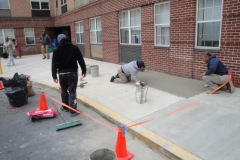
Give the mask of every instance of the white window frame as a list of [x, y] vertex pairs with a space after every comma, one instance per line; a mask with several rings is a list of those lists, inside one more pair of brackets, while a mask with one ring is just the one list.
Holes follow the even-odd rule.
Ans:
[[[75, 33], [76, 37], [76, 44], [84, 44], [84, 30], [83, 21], [78, 21], [80, 22], [75, 22], [75, 29], [76, 35]], [[80, 41], [78, 43], [77, 39], [78, 33], [80, 35], [79, 38]], [[81, 34], [83, 34], [83, 38], [82, 40]], [[76, 26], [79, 25], [79, 27]]]
[[[171, 9], [170, 5], [170, 1], [166, 1], [168, 2], [159, 3], [155, 4], [154, 7], [154, 46], [165, 47], [170, 47], [170, 20], [171, 22], [170, 17], [171, 19], [170, 14], [171, 11], [170, 10]], [[161, 5], [166, 5], [164, 4], [169, 4], [169, 22], [168, 23], [164, 23], [156, 24], [157, 23], [156, 20], [156, 6]], [[169, 44], [167, 45], [168, 44], [163, 44], [163, 42], [162, 42], [160, 37], [160, 43], [158, 45], [157, 43], [157, 27], [168, 27], [169, 29]], [[159, 36], [161, 37], [162, 35]]]
[[[35, 43], [35, 35], [34, 28], [24, 28], [25, 44], [28, 46], [35, 45], [36, 41]], [[28, 37], [33, 37], [34, 41], [34, 43], [32, 44], [27, 44], [26, 38]], [[26, 29], [31, 29], [33, 32], [33, 36], [26, 36]]]
[[66, 3], [67, 5], [67, 0], [60, 0], [61, 2], [61, 6], [65, 5]]
[[10, 9], [10, 5], [9, 0], [5, 0], [8, 2], [8, 8], [1, 8], [0, 6], [0, 9]]
[[[1, 37], [3, 40], [3, 45], [5, 42], [5, 38], [8, 37], [10, 41], [11, 40], [16, 38], [15, 37], [14, 29], [0, 29], [0, 33], [1, 31], [3, 36]], [[12, 30], [12, 35], [14, 36], [10, 36], [6, 34], [6, 30]], [[0, 43], [0, 48], [2, 46]]]
[[[222, 0], [221, 7], [221, 15], [219, 19], [208, 20], [198, 21], [199, 11], [198, 13], [199, 9], [199, 5], [198, 5], [199, 0], [197, 0], [196, 3], [196, 24], [195, 28], [196, 26], [195, 31], [196, 29], [195, 34], [195, 48], [198, 49], [206, 49], [219, 50], [221, 46], [221, 36], [222, 22], [223, 6], [223, 1], [225, 0]], [[204, 23], [211, 22], [220, 22], [219, 37], [219, 42], [218, 46], [214, 47], [214, 46], [209, 47], [211, 46], [198, 46], [198, 25], [199, 23], [203, 23], [206, 22]], [[206, 7], [206, 4], [204, 7], [204, 12], [206, 8]], [[213, 4], [214, 2], [216, 0], [213, 0]], [[212, 7], [207, 7], [207, 8], [211, 8]], [[218, 5], [217, 7], [219, 7]], [[199, 36], [201, 36], [200, 34]], [[214, 7], [214, 4], [213, 5]], [[214, 8], [213, 9], [214, 11]]]
[[[142, 42], [141, 37], [141, 8], [133, 8], [135, 9], [127, 10], [119, 12], [119, 35], [120, 39], [119, 37], [120, 42], [118, 43], [122, 44], [131, 45], [141, 45], [141, 40]], [[139, 10], [140, 16], [139, 14], [140, 18], [140, 22], [139, 26], [131, 26], [131, 11], [135, 11], [133, 10]], [[138, 40], [139, 43], [136, 43], [132, 42], [131, 37], [132, 39], [131, 34], [131, 29], [134, 28], [140, 28], [140, 34]], [[127, 27], [121, 27], [121, 16], [120, 18], [121, 13], [122, 13], [125, 12], [129, 15], [127, 15], [128, 25]], [[128, 29], [128, 43], [123, 43], [121, 42], [122, 40], [121, 33], [121, 29]]]
[[[45, 0], [30, 0], [31, 10], [50, 10], [50, 4], [49, 0], [48, 1], [48, 9], [42, 9], [41, 1], [42, 3], [42, 1], [45, 2], [47, 1]], [[38, 1], [39, 5], [40, 8], [38, 9], [33, 9], [32, 6], [32, 2], [37, 2]]]
[[[89, 19], [90, 27], [90, 40], [91, 44], [102, 44], [102, 39], [101, 37], [101, 42], [98, 42], [97, 32], [101, 32], [102, 35], [102, 21], [101, 17], [93, 17], [95, 18], [91, 18]], [[101, 29], [97, 29], [97, 18], [100, 18], [101, 24]], [[91, 26], [91, 21], [94, 20], [94, 28], [92, 31]], [[92, 40], [92, 34], [95, 34], [95, 41]]]

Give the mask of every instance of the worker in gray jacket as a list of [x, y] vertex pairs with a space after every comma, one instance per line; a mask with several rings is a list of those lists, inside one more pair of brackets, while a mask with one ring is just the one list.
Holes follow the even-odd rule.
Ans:
[[110, 82], [121, 83], [127, 83], [131, 81], [131, 77], [136, 83], [136, 85], [139, 85], [140, 83], [140, 81], [138, 77], [138, 71], [141, 70], [139, 71], [144, 71], [145, 69], [145, 65], [143, 61], [141, 60], [137, 60], [139, 61], [133, 61], [127, 64], [125, 64], [119, 67], [118, 72], [119, 73], [115, 76], [112, 76], [110, 80]]

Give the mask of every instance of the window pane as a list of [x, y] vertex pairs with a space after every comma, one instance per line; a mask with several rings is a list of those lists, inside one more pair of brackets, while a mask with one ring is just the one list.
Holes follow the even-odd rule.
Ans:
[[5, 37], [9, 37], [7, 38], [12, 39], [14, 38], [14, 34], [13, 29], [4, 29], [4, 33]]
[[204, 18], [205, 16], [204, 20], [212, 20], [213, 12], [213, 8], [208, 8], [206, 9], [205, 10], [205, 15]]
[[222, 0], [214, 0], [214, 6], [222, 6]]
[[95, 30], [95, 19], [91, 19], [90, 22], [91, 25], [90, 30]]
[[34, 37], [26, 37], [26, 43], [29, 45], [35, 44], [34, 39]]
[[75, 32], [79, 32], [79, 26], [80, 24], [79, 23], [75, 23]]
[[97, 30], [101, 30], [102, 29], [101, 24], [101, 18], [99, 17], [100, 18], [96, 18], [96, 28]]
[[214, 20], [218, 20], [221, 19], [221, 7], [215, 7], [214, 10], [213, 18]]
[[83, 33], [84, 31], [83, 27], [83, 23], [81, 21], [80, 24], [80, 32]]
[[198, 12], [198, 21], [203, 21], [204, 19], [204, 9], [199, 9]]
[[0, 9], [9, 9], [8, 0], [0, 0]]
[[206, 0], [206, 7], [213, 7], [213, 0]]
[[199, 9], [203, 9], [205, 6], [205, 0], [198, 0], [198, 7]]
[[199, 23], [198, 25], [198, 29], [197, 42], [198, 46], [202, 46], [217, 47], [219, 46], [220, 30], [220, 22], [208, 22], [206, 23]]
[[141, 40], [141, 34], [140, 27], [136, 27], [138, 28], [132, 28], [131, 31], [131, 43], [134, 44], [140, 44]]
[[49, 7], [48, 2], [41, 2], [41, 9], [49, 9]]
[[120, 30], [121, 38], [121, 43], [129, 43], [129, 29], [122, 29]]
[[120, 15], [120, 27], [128, 27], [129, 26], [128, 21], [128, 12], [121, 12]]
[[31, 2], [32, 8], [33, 9], [40, 9], [39, 2]]
[[78, 33], [76, 33], [76, 43], [80, 43], [80, 34]]
[[135, 9], [137, 10], [131, 10], [130, 13], [130, 26], [140, 26], [140, 9]]
[[96, 43], [96, 32], [94, 31], [95, 32], [91, 32], [91, 43]]
[[97, 43], [102, 43], [102, 31], [97, 31]]
[[82, 33], [80, 33], [81, 41], [81, 43], [84, 43], [84, 34]]

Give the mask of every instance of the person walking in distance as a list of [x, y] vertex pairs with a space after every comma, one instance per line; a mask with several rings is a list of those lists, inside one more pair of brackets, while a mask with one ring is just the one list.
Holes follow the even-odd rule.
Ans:
[[11, 40], [13, 41], [15, 47], [15, 51], [14, 54], [16, 57], [17, 58], [21, 58], [21, 47], [19, 42], [17, 42], [19, 41], [15, 39]]
[[[78, 47], [72, 44], [70, 40], [66, 38], [65, 34], [62, 34], [58, 35], [57, 40], [59, 44], [59, 46], [54, 50], [52, 60], [52, 73], [53, 81], [56, 83], [60, 82], [61, 90], [61, 98], [63, 103], [75, 109], [77, 108], [76, 91], [78, 79], [78, 64], [80, 65], [82, 72], [82, 77], [85, 78], [86, 76], [86, 67], [85, 62], [81, 53]], [[69, 112], [68, 108], [62, 105], [61, 109], [62, 111]], [[72, 117], [78, 114], [72, 110], [70, 110], [70, 116]], [[57, 72], [59, 76], [59, 80], [58, 81]]]
[[8, 66], [12, 65], [10, 64], [15, 65], [13, 58], [14, 53], [15, 49], [15, 47], [12, 41], [8, 39], [10, 38], [6, 37], [5, 40], [5, 42], [3, 48], [3, 52], [6, 52], [8, 55], [7, 67]]
[[42, 45], [41, 47], [41, 51], [43, 55], [43, 59], [47, 58], [48, 60], [50, 57], [50, 56], [48, 52], [48, 49], [50, 45], [51, 41], [51, 39], [49, 35], [45, 33], [45, 30], [42, 30], [42, 34], [40, 36], [40, 41]]

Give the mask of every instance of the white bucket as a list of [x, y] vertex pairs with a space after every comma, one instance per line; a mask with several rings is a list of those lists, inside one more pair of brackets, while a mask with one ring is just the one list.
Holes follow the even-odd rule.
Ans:
[[98, 77], [99, 75], [99, 66], [97, 65], [91, 65], [90, 68], [92, 77]]
[[86, 74], [90, 74], [89, 75], [91, 74], [90, 65], [86, 65]]
[[136, 94], [135, 92], [136, 96], [136, 101], [141, 104], [145, 103], [147, 95], [148, 87], [147, 85], [143, 86], [139, 85], [140, 86], [136, 86]]

